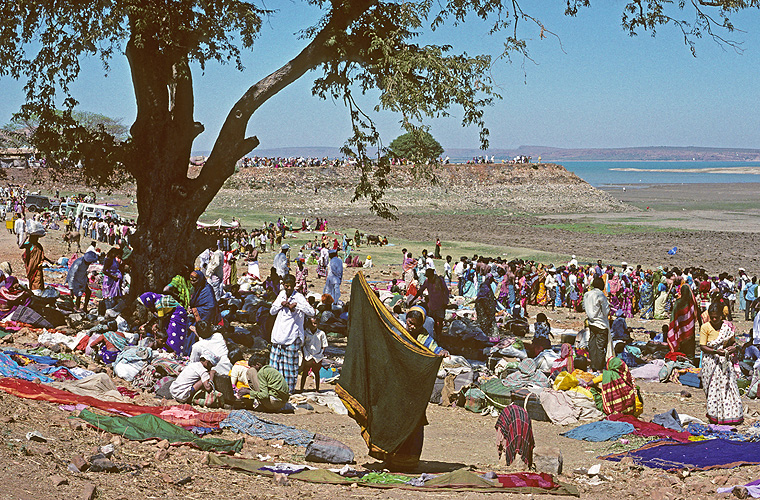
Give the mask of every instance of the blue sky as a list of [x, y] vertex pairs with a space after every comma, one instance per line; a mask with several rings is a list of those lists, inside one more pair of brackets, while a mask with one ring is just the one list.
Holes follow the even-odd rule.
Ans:
[[[620, 18], [624, 2], [600, 2], [571, 19], [562, 15], [564, 2], [541, 2], [542, 7], [525, 8], [561, 37], [561, 44], [553, 37], [539, 39], [538, 30], [522, 22], [533, 61], [496, 62], [491, 73], [504, 98], [485, 111], [492, 147], [503, 148], [531, 145], [577, 148], [650, 146], [655, 145], [760, 148], [760, 116], [757, 111], [760, 94], [757, 77], [760, 66], [760, 10], [749, 11], [733, 17], [735, 26], [747, 32], [726, 35], [743, 43], [743, 54], [704, 38], [697, 41], [697, 58], [692, 57], [676, 27], [659, 27], [656, 39], [645, 33], [631, 38], [621, 29]], [[294, 2], [274, 2], [283, 11], [268, 20], [253, 52], [245, 55], [246, 72], [239, 73], [231, 66], [210, 66], [204, 74], [195, 71], [196, 117], [207, 129], [195, 141], [194, 150], [209, 150], [228, 110], [246, 88], [297, 54], [304, 43], [293, 34], [314, 19], [314, 9]], [[254, 116], [249, 125], [249, 133], [259, 136], [262, 148], [306, 146], [340, 146], [350, 133], [349, 120], [342, 102], [322, 101], [311, 95], [312, 72], [267, 102]], [[97, 60], [86, 61], [81, 79], [73, 88], [81, 109], [123, 118], [127, 124], [135, 117], [135, 104], [124, 57], [113, 60], [111, 73], [106, 79]], [[448, 28], [426, 36], [425, 41], [450, 44], [469, 53], [498, 53], [501, 46], [498, 34], [489, 38], [476, 20], [455, 28]], [[462, 129], [456, 108], [450, 118], [429, 121], [433, 135], [447, 148], [473, 148], [479, 146], [476, 128]], [[23, 101], [22, 84], [5, 78], [0, 80], [0, 123], [6, 123]], [[382, 113], [374, 116], [387, 144], [401, 132], [397, 116]], [[367, 109], [374, 103], [372, 94], [361, 101]]]

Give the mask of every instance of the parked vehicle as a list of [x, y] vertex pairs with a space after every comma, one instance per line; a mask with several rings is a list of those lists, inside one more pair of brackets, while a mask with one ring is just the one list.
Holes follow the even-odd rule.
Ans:
[[59, 207], [59, 214], [63, 217], [74, 218], [76, 215], [78, 203], [74, 202], [62, 202]]
[[82, 218], [97, 218], [99, 217], [103, 218], [110, 217], [116, 219], [118, 216], [114, 208], [104, 205], [100, 205], [85, 203], [77, 203], [76, 215], [81, 215]]
[[52, 206], [48, 197], [37, 194], [28, 194], [26, 198], [26, 209], [31, 212], [40, 212], [48, 209]]

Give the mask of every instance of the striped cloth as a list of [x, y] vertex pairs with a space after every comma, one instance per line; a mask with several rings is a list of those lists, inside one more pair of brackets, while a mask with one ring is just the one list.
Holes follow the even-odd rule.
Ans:
[[282, 424], [271, 422], [258, 418], [251, 412], [244, 410], [233, 410], [226, 419], [220, 423], [220, 428], [229, 428], [236, 432], [241, 432], [267, 440], [276, 439], [282, 439], [285, 444], [306, 447], [314, 440], [315, 434], [309, 431], [295, 428]]
[[636, 411], [636, 388], [629, 370], [626, 364], [619, 357], [609, 358], [603, 374], [603, 379], [600, 386], [603, 411], [608, 415], [616, 413], [627, 414], [634, 414]]
[[509, 404], [504, 408], [498, 418], [495, 427], [501, 434], [501, 438], [498, 445], [499, 458], [504, 453], [507, 465], [511, 464], [514, 460], [518, 451], [528, 468], [532, 465], [533, 457], [533, 451], [535, 444], [530, 416], [524, 408], [513, 404]]
[[281, 373], [284, 377], [288, 385], [289, 391], [291, 394], [295, 391], [300, 363], [300, 346], [297, 342], [296, 344], [287, 345], [273, 344], [271, 349], [269, 365]]

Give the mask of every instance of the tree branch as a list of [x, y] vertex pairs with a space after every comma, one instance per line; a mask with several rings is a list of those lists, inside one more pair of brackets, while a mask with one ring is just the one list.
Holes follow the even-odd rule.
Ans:
[[199, 193], [204, 193], [204, 197], [216, 192], [228, 177], [234, 173], [234, 163], [258, 145], [258, 140], [254, 137], [245, 140], [246, 127], [253, 113], [267, 100], [311, 70], [327, 61], [331, 52], [330, 47], [336, 35], [343, 32], [357, 19], [377, 2], [377, 0], [357, 0], [352, 2], [334, 3], [328, 21], [307, 46], [293, 59], [249, 88], [233, 107], [228, 115], [205, 165], [196, 181]]

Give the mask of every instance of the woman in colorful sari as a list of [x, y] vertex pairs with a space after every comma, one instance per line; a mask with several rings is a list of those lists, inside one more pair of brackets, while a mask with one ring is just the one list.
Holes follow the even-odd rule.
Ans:
[[542, 264], [538, 271], [536, 279], [537, 286], [536, 299], [536, 304], [538, 305], [545, 306], [547, 303], [548, 295], [545, 283], [546, 274], [547, 274], [545, 269]]
[[186, 310], [190, 310], [190, 298], [192, 294], [193, 288], [189, 278], [190, 272], [190, 268], [186, 265], [179, 274], [174, 277], [168, 285], [164, 288], [163, 293], [173, 296]]
[[108, 251], [103, 264], [103, 272], [102, 295], [106, 308], [110, 309], [114, 307], [119, 298], [122, 294], [121, 290], [122, 274], [120, 267], [121, 265], [121, 260], [119, 256], [121, 252], [118, 248], [114, 247]]
[[467, 298], [476, 298], [478, 289], [476, 285], [476, 278], [477, 274], [472, 264], [469, 264], [463, 274], [462, 281], [463, 279], [462, 295]]
[[654, 313], [654, 294], [650, 275], [646, 274], [641, 284], [639, 306], [641, 313], [641, 319], [653, 319]]
[[663, 320], [668, 319], [668, 313], [666, 310], [666, 303], [668, 296], [667, 285], [665, 284], [666, 280], [663, 276], [660, 283], [657, 286], [657, 297], [654, 302], [654, 313], [653, 318], [657, 320]]
[[56, 264], [46, 257], [42, 246], [39, 242], [40, 235], [30, 234], [27, 241], [20, 247], [25, 250], [22, 255], [23, 262], [24, 262], [29, 283], [29, 289], [36, 295], [40, 295], [45, 288], [43, 272], [43, 264], [45, 260], [52, 265]]
[[156, 327], [154, 324], [154, 333], [162, 332], [166, 332], [166, 345], [177, 354], [187, 356], [190, 351], [189, 346], [185, 347], [185, 342], [188, 333], [187, 312], [172, 296], [159, 294], [152, 292], [145, 292], [138, 298], [138, 302], [144, 306], [152, 314], [159, 319]]
[[302, 294], [306, 296], [308, 292], [308, 287], [306, 279], [308, 275], [308, 268], [305, 267], [302, 260], [298, 260], [297, 263], [298, 268], [295, 275], [296, 281], [295, 290]]
[[29, 292], [20, 286], [16, 277], [11, 275], [10, 264], [2, 263], [7, 265], [8, 274], [0, 270], [0, 319], [4, 319], [13, 312], [14, 312], [19, 305], [28, 306], [31, 302], [31, 296]]
[[592, 381], [599, 387], [601, 394], [602, 411], [609, 415], [614, 413], [627, 414], [637, 416], [641, 414], [643, 407], [637, 405], [637, 392], [630, 372], [626, 364], [619, 357], [611, 357], [608, 361], [601, 375]]
[[487, 274], [484, 279], [478, 290], [475, 302], [475, 306], [478, 325], [488, 337], [498, 337], [498, 330], [495, 324], [496, 302], [493, 290], [491, 286], [493, 279], [492, 274]]
[[218, 314], [218, 306], [213, 289], [201, 271], [193, 271], [190, 275], [190, 282], [192, 286], [192, 292], [189, 299], [189, 311], [192, 315], [193, 319], [192, 323], [203, 321], [211, 325], [215, 324], [219, 321]]
[[621, 306], [625, 317], [629, 318], [633, 317], [633, 304], [634, 294], [632, 286], [628, 276], [622, 274], [621, 279], [621, 290], [618, 295], [619, 295]]
[[701, 373], [701, 378], [707, 401], [707, 416], [710, 424], [727, 425], [736, 425], [743, 423], [743, 409], [737, 384], [737, 380], [731, 357], [736, 350], [735, 337], [735, 329], [732, 323], [724, 320], [722, 304], [712, 303], [707, 310], [711, 321], [703, 324], [700, 330], [700, 347], [702, 352]]
[[326, 246], [324, 241], [321, 246], [320, 252], [317, 264], [317, 268], [316, 271], [317, 277], [325, 278], [327, 275], [327, 266], [329, 262], [329, 251]]
[[618, 273], [613, 273], [607, 280], [606, 289], [606, 293], [609, 303], [610, 309], [610, 313], [614, 314], [618, 309], [622, 308], [620, 294], [622, 287], [622, 283], [619, 277]]

